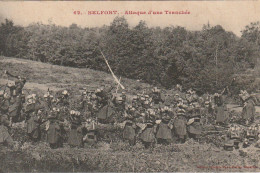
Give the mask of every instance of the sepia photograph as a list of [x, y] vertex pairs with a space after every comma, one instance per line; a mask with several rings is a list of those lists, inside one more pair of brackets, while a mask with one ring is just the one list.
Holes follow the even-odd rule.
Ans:
[[15, 172], [260, 172], [260, 1], [254, 1], [0, 1], [0, 173]]

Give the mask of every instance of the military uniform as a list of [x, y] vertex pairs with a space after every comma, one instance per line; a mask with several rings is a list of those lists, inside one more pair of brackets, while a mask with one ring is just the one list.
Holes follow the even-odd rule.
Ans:
[[0, 144], [4, 145], [13, 146], [14, 144], [14, 142], [8, 131], [8, 127], [10, 123], [8, 119], [8, 116], [6, 115], [2, 115], [0, 118]]
[[157, 141], [160, 143], [167, 143], [171, 142], [172, 138], [172, 132], [170, 128], [169, 123], [171, 119], [172, 118], [168, 115], [166, 114], [169, 112], [165, 112], [163, 116], [159, 125], [158, 130], [156, 134]]
[[147, 120], [146, 122], [146, 126], [142, 133], [141, 132], [140, 138], [143, 143], [147, 149], [150, 146], [152, 146], [156, 140], [155, 135], [156, 130], [154, 125], [156, 124], [151, 120]]
[[187, 119], [185, 115], [185, 112], [187, 112], [183, 109], [179, 108], [177, 111], [177, 117], [174, 122], [174, 129], [176, 134], [181, 142], [185, 142], [185, 141], [187, 134], [186, 123], [187, 125]]
[[10, 118], [11, 116], [12, 122], [16, 122], [20, 121], [21, 116], [22, 104], [22, 99], [21, 95], [17, 95], [19, 96], [13, 97], [11, 98], [10, 102], [9, 111], [8, 109], [9, 113]]
[[253, 100], [254, 99], [248, 98], [246, 101], [246, 103], [244, 107], [243, 106], [242, 115], [242, 119], [247, 125], [249, 122], [253, 122], [255, 115], [255, 104]]
[[136, 139], [136, 131], [135, 133], [136, 126], [134, 122], [134, 116], [129, 113], [125, 119], [125, 125], [123, 131], [123, 139], [128, 141], [130, 145], [135, 145]]
[[31, 140], [35, 142], [41, 139], [41, 131], [40, 126], [42, 122], [41, 116], [40, 118], [39, 116], [35, 114], [37, 113], [32, 113], [31, 116], [27, 122], [27, 134], [30, 138]]
[[226, 107], [224, 103], [224, 101], [222, 95], [216, 94], [215, 93], [215, 98], [214, 96], [216, 107], [215, 106], [216, 119], [216, 123], [223, 124], [225, 124], [228, 118], [227, 115], [226, 111]]
[[80, 118], [80, 113], [77, 111], [71, 111], [70, 113], [73, 119], [71, 121], [71, 131], [70, 129], [68, 140], [68, 144], [72, 147], [82, 147], [83, 145], [83, 139], [82, 128]]
[[4, 96], [4, 92], [1, 96], [0, 94], [0, 114], [7, 114], [8, 113], [9, 105], [9, 99]]
[[48, 117], [48, 118], [50, 122], [49, 127], [47, 131], [47, 141], [50, 145], [51, 148], [57, 148], [61, 146], [62, 146], [62, 134], [60, 125], [57, 119], [55, 114], [53, 114]]

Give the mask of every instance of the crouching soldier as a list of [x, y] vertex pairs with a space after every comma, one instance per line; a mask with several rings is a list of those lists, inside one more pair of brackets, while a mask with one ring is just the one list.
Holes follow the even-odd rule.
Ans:
[[171, 119], [172, 118], [168, 115], [169, 113], [167, 109], [164, 109], [162, 113], [163, 113], [163, 116], [159, 125], [159, 127], [156, 135], [157, 141], [158, 143], [165, 144], [169, 144], [172, 140], [172, 133], [171, 129], [169, 125], [169, 123]]
[[241, 142], [243, 130], [242, 128], [236, 125], [231, 125], [231, 126], [228, 131], [227, 136], [228, 138], [225, 143], [224, 148], [224, 149], [229, 150], [233, 150], [233, 146], [235, 149], [239, 149], [239, 143]]
[[68, 144], [72, 147], [83, 147], [83, 138], [81, 122], [80, 117], [80, 112], [76, 111], [72, 111], [74, 110], [70, 111], [71, 119], [71, 129], [69, 133], [68, 142]]
[[[134, 112], [129, 112], [127, 113], [126, 114], [125, 121], [125, 125], [123, 131], [123, 139], [129, 142], [130, 145], [135, 145], [136, 141], [136, 125], [134, 121], [134, 115], [133, 117]], [[128, 111], [134, 111], [134, 108], [129, 107], [130, 110]]]
[[88, 121], [87, 119], [87, 122], [85, 126], [86, 132], [86, 134], [83, 139], [83, 142], [85, 142], [91, 145], [93, 145], [97, 143], [97, 131], [94, 120], [89, 119]]
[[150, 119], [149, 118], [146, 122], [146, 126], [142, 133], [141, 132], [140, 138], [143, 143], [146, 149], [147, 148], [153, 146], [156, 141], [155, 134], [156, 130], [155, 126], [155, 122]]
[[245, 148], [249, 146], [254, 142], [256, 141], [257, 137], [257, 128], [256, 130], [255, 126], [251, 125], [253, 126], [251, 126], [247, 128], [245, 138], [243, 143], [243, 147]]
[[47, 141], [50, 145], [51, 148], [54, 149], [62, 146], [62, 139], [61, 132], [61, 128], [56, 116], [57, 116], [56, 111], [57, 111], [56, 108], [53, 108], [53, 110], [51, 114], [48, 118], [49, 122], [49, 127], [47, 129]]

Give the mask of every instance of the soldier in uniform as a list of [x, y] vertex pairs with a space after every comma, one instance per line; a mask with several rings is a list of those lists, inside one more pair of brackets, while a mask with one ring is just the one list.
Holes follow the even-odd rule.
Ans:
[[50, 94], [49, 89], [48, 91], [45, 95], [44, 93], [44, 100], [45, 108], [46, 112], [48, 112], [52, 110], [53, 104], [53, 95]]
[[41, 138], [41, 132], [40, 125], [43, 123], [41, 115], [42, 111], [40, 108], [38, 111], [36, 107], [36, 110], [30, 114], [30, 117], [28, 121], [27, 122], [27, 134], [31, 141], [36, 142], [40, 140]]
[[252, 126], [247, 127], [244, 141], [243, 146], [245, 148], [249, 146], [254, 142], [256, 141], [257, 137], [257, 129], [256, 131], [255, 125], [250, 125]]
[[215, 103], [216, 107], [215, 106], [216, 122], [218, 124], [226, 124], [227, 118], [228, 118], [226, 112], [226, 105], [224, 104], [224, 100], [222, 96], [222, 94], [220, 94], [216, 93], [214, 96]]
[[93, 119], [89, 118], [91, 119], [88, 119], [84, 129], [86, 130], [85, 137], [84, 135], [83, 141], [91, 145], [92, 145], [96, 144], [98, 139], [97, 138], [98, 132], [95, 125], [96, 123]]
[[80, 116], [80, 112], [78, 111], [71, 110], [70, 112], [71, 118], [71, 129], [69, 133], [68, 142], [68, 144], [72, 147], [82, 147], [83, 145], [83, 139], [82, 128], [83, 128], [81, 124]]
[[167, 107], [163, 109], [162, 114], [163, 114], [161, 120], [160, 124], [159, 125], [158, 130], [156, 134], [157, 142], [160, 143], [165, 144], [169, 144], [172, 140], [172, 133], [171, 129], [169, 125], [169, 123], [171, 119], [170, 114], [169, 116], [170, 112], [168, 108], [167, 110]]
[[20, 121], [21, 119], [21, 114], [22, 106], [23, 102], [22, 104], [22, 99], [21, 95], [13, 95], [10, 100], [9, 113], [11, 123], [15, 123]]
[[131, 106], [129, 106], [126, 111], [125, 121], [125, 125], [123, 131], [123, 139], [129, 142], [130, 145], [135, 145], [136, 139], [136, 134], [135, 129], [136, 131], [136, 125], [134, 121], [135, 115], [134, 111], [136, 110]]
[[5, 71], [5, 75], [6, 74], [11, 77], [16, 78], [15, 83], [15, 85], [13, 86], [8, 87], [10, 88], [11, 97], [12, 95], [16, 95], [17, 96], [22, 94], [22, 90], [26, 82], [26, 78], [22, 78], [21, 76], [17, 76], [13, 75], [7, 71]]
[[253, 122], [255, 117], [255, 103], [252, 97], [247, 97], [249, 98], [245, 99], [244, 108], [243, 106], [242, 115], [242, 119], [247, 126], [248, 124]]
[[150, 147], [156, 142], [155, 133], [156, 133], [155, 122], [151, 119], [146, 119], [146, 126], [142, 132], [140, 136], [141, 141], [142, 141], [145, 147], [146, 148]]
[[50, 123], [47, 132], [47, 141], [50, 145], [51, 148], [54, 149], [59, 147], [62, 146], [62, 135], [61, 128], [59, 122], [57, 118], [57, 114], [59, 110], [58, 109], [54, 107], [48, 119]]
[[8, 120], [8, 116], [6, 115], [2, 115], [0, 118], [0, 144], [2, 145], [6, 145], [12, 147], [16, 144], [15, 143], [10, 135], [8, 131], [8, 129], [10, 126], [10, 121]]
[[2, 89], [0, 92], [0, 114], [6, 114], [8, 113], [9, 103], [9, 99], [10, 99], [7, 93], [5, 93]]
[[159, 88], [155, 87], [154, 89], [153, 87], [152, 94], [152, 99], [154, 103], [155, 104], [159, 104], [163, 102], [161, 91]]
[[202, 132], [202, 126], [200, 120], [201, 116], [200, 114], [200, 110], [198, 106], [194, 108], [194, 112], [193, 115], [192, 115], [187, 123], [187, 129], [190, 137], [196, 139], [196, 140], [199, 139], [200, 136]]
[[186, 113], [185, 109], [184, 109], [180, 107], [177, 110], [177, 117], [174, 122], [174, 128], [175, 132], [177, 135], [180, 142], [184, 143], [186, 139], [187, 135], [186, 125], [187, 123], [187, 119], [185, 113]]

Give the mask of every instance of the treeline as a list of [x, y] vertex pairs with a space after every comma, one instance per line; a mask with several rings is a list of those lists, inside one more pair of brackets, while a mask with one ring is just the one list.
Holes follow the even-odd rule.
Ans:
[[[37, 23], [25, 27], [17, 26], [11, 21], [6, 19], [1, 25], [0, 30], [0, 51], [2, 55], [27, 59], [60, 65], [76, 67], [85, 67], [108, 72], [108, 70], [100, 51], [104, 53], [116, 75], [141, 80], [148, 83], [165, 87], [170, 89], [177, 84], [182, 84], [185, 89], [192, 88], [201, 93], [208, 92], [212, 93], [221, 90], [227, 86], [233, 87], [234, 93], [241, 89], [249, 88], [253, 91], [257, 88], [254, 85], [255, 79], [255, 75], [247, 76], [243, 78], [238, 74], [243, 74], [248, 68], [254, 68], [257, 64], [257, 59], [259, 55], [260, 37], [259, 23], [252, 23], [245, 27], [242, 32], [242, 36], [238, 37], [231, 32], [227, 32], [219, 25], [216, 26], [204, 25], [201, 31], [189, 31], [182, 27], [174, 26], [163, 28], [158, 27], [154, 28], [148, 28], [144, 20], [134, 27], [129, 27], [127, 20], [123, 17], [116, 17], [110, 25], [97, 28], [82, 28], [73, 23], [70, 27], [65, 27], [57, 26], [53, 24], [45, 25]], [[238, 80], [231, 82], [236, 74]]]

